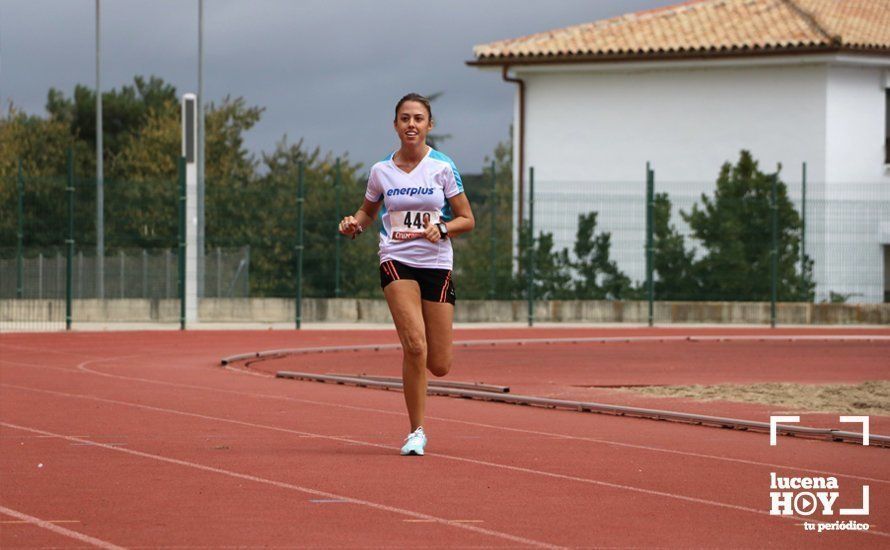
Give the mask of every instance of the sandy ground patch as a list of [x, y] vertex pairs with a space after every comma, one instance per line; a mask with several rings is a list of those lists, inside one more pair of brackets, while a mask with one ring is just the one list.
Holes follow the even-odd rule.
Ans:
[[823, 384], [770, 383], [739, 385], [735, 384], [675, 386], [650, 386], [627, 388], [621, 388], [620, 391], [630, 391], [646, 395], [662, 397], [672, 397], [711, 401], [719, 400], [772, 405], [798, 412], [825, 412], [843, 414], [857, 414], [890, 416], [890, 381], [869, 381], [858, 384]]

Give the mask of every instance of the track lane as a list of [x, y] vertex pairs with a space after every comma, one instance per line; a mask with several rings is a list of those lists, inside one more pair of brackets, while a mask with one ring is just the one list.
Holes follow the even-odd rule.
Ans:
[[9, 548], [39, 545], [45, 547], [53, 547], [66, 546], [73, 540], [90, 546], [107, 550], [123, 550], [123, 548], [107, 541], [91, 537], [73, 529], [60, 525], [61, 524], [81, 523], [77, 521], [49, 521], [0, 505], [0, 518], [9, 518], [0, 520], [0, 547]]
[[[346, 435], [351, 438], [366, 438], [361, 443], [380, 443], [392, 432], [399, 433], [404, 420], [399, 413], [402, 407], [400, 395], [366, 390], [347, 391], [344, 387], [331, 387], [309, 384], [304, 388], [298, 383], [283, 385], [280, 381], [258, 380], [246, 383], [240, 379], [257, 377], [240, 377], [234, 382], [220, 375], [232, 374], [210, 368], [210, 360], [217, 350], [194, 350], [189, 348], [177, 359], [169, 360], [169, 353], [161, 364], [150, 357], [138, 357], [132, 361], [98, 363], [86, 365], [92, 372], [84, 370], [67, 372], [57, 371], [61, 376], [54, 389], [73, 391], [83, 391], [120, 397], [124, 391], [127, 399], [145, 403], [167, 404], [167, 408], [186, 406], [206, 409], [208, 402], [212, 402], [213, 415], [223, 411], [230, 412], [229, 400], [244, 400], [249, 402], [237, 416], [250, 419], [251, 423], [291, 421], [289, 414], [310, 415], [301, 407], [322, 408], [328, 412], [320, 414], [335, 424], [340, 423], [345, 427], [334, 436]], [[437, 412], [443, 413], [448, 419], [436, 420], [434, 445], [442, 446], [449, 445], [452, 453], [465, 453], [469, 449], [470, 455], [491, 453], [500, 459], [506, 458], [502, 450], [508, 445], [518, 444], [521, 455], [529, 455], [529, 449], [545, 448], [554, 442], [567, 446], [572, 454], [581, 455], [610, 447], [625, 450], [657, 444], [687, 446], [690, 442], [676, 440], [643, 430], [637, 430], [623, 436], [619, 424], [626, 426], [629, 419], [592, 419], [594, 415], [572, 415], [572, 419], [562, 413], [524, 408], [470, 403], [464, 401], [435, 399]], [[713, 452], [718, 453], [731, 443], [733, 451], [748, 456], [762, 455], [755, 445], [736, 445], [735, 441], [759, 439], [758, 436], [707, 429], [684, 427], [697, 433], [714, 431], [714, 436], [700, 439], [713, 440]], [[807, 460], [815, 445], [825, 447], [826, 443], [811, 441], [789, 442], [787, 449], [796, 452], [781, 456]], [[24, 371], [25, 366], [3, 370], [3, 382], [8, 380], [7, 371], [24, 377], [23, 383], [37, 382], [42, 385], [48, 382], [38, 370]], [[639, 517], [633, 517], [633, 507], [622, 508], [619, 496], [605, 499], [615, 506], [601, 510], [599, 517], [607, 522], [618, 510], [625, 509], [639, 526]], [[554, 464], [567, 466], [567, 474], [559, 471], [549, 472], [566, 476], [583, 477], [587, 474], [582, 469], [591, 465], [582, 460], [580, 464]], [[603, 527], [596, 533], [614, 534], [617, 538], [632, 525], [631, 521]], [[240, 441], [252, 442], [266, 439], [255, 434], [260, 428], [245, 427], [247, 432], [235, 434]], [[368, 433], [356, 433], [355, 427], [383, 422], [386, 428], [370, 437]], [[278, 417], [257, 418], [258, 408], [268, 408], [270, 403], [281, 405]], [[819, 458], [813, 462], [831, 463], [840, 460], [845, 467], [849, 465], [844, 458], [863, 456], [840, 451], [843, 455], [832, 458]], [[565, 497], [566, 489], [557, 482], [554, 493], [545, 493], [554, 503]], [[871, 473], [876, 472], [868, 459], [858, 462], [854, 458], [851, 462], [854, 469], [858, 468]], [[457, 485], [468, 476], [478, 480], [480, 475], [475, 469], [465, 470], [460, 467]], [[663, 456], [673, 453], [637, 448], [632, 458], [648, 454]], [[565, 428], [572, 440], [552, 433], [555, 419], [558, 414], [560, 428]], [[447, 502], [458, 505], [474, 498], [454, 493]], [[102, 352], [133, 352], [133, 346], [110, 346]], [[654, 510], [650, 501], [636, 501], [636, 510]], [[592, 442], [593, 437], [622, 438], [614, 443]], [[493, 418], [480, 422], [489, 411], [501, 408], [511, 411], [494, 414]], [[329, 424], [323, 422], [312, 426], [324, 437], [331, 433], [321, 433], [323, 428], [330, 428]], [[324, 456], [339, 454], [329, 448], [325, 447], [316, 452]], [[742, 530], [740, 536], [737, 532], [729, 537], [733, 540], [742, 541], [747, 531]], [[493, 428], [499, 424], [509, 424], [514, 431]], [[839, 537], [836, 541], [843, 544], [857, 538]], [[526, 469], [535, 470], [545, 467], [534, 463]], [[673, 519], [683, 511], [668, 511], [664, 517], [674, 514]], [[605, 462], [593, 464], [598, 467], [606, 467], [614, 464]], [[72, 379], [80, 388], [65, 387]], [[527, 491], [516, 491], [519, 498], [527, 497]], [[708, 533], [689, 534], [690, 540], [699, 535], [705, 537]], [[493, 446], [487, 449], [479, 440], [490, 442]], [[626, 477], [631, 471], [619, 472], [611, 472]], [[695, 441], [694, 448], [710, 441]], [[508, 511], [513, 510], [507, 502], [502, 507]], [[82, 354], [87, 361], [97, 356]], [[682, 460], [690, 460], [688, 455], [677, 455]], [[572, 486], [583, 482], [566, 480]], [[692, 513], [689, 521], [695, 525], [696, 519]], [[394, 447], [391, 443], [386, 443], [387, 452]], [[734, 520], [726, 523], [716, 519], [721, 524], [734, 525]], [[210, 400], [206, 394], [214, 394], [218, 397]], [[355, 456], [355, 451], [351, 450], [346, 456]], [[709, 457], [708, 461], [726, 463]], [[428, 487], [434, 492], [437, 486], [433, 484]], [[361, 486], [361, 480], [355, 480], [354, 484]], [[603, 494], [595, 494], [594, 498], [602, 498]], [[306, 437], [315, 442], [320, 438]], [[105, 375], [96, 374], [101, 368]], [[344, 400], [352, 401], [352, 405], [345, 404]], [[97, 384], [97, 376], [104, 381]], [[487, 469], [493, 466], [479, 464]], [[306, 419], [311, 424], [317, 421]], [[755, 465], [762, 470], [763, 465]], [[582, 491], [581, 496], [589, 496]], [[827, 540], [823, 535], [819, 540]]]
[[[725, 456], [727, 440], [717, 437], [700, 438], [694, 434], [681, 438], [674, 437], [669, 429], [664, 433], [664, 429], [644, 434], [627, 428], [628, 419], [597, 415], [595, 420], [589, 420], [591, 415], [571, 414], [565, 419], [580, 430], [575, 434], [556, 433], [551, 429], [553, 411], [520, 408], [515, 412], [534, 425], [531, 430], [520, 425], [511, 427], [503, 422], [486, 424], [475, 421], [477, 414], [464, 415], [466, 420], [458, 417], [463, 409], [458, 408], [448, 417], [429, 416], [430, 420], [456, 423], [524, 433], [535, 433], [545, 436], [663, 453], [722, 461], [798, 470], [824, 474], [852, 476], [867, 481], [886, 483], [888, 479], [880, 479], [848, 470], [865, 459], [862, 472], [873, 471], [874, 455], [866, 455], [848, 445], [830, 451], [842, 453], [843, 471], [829, 470], [816, 459], [829, 450], [823, 448], [824, 442], [801, 439], [796, 441], [804, 451], [793, 456], [798, 461], [794, 464], [777, 463], [775, 449], [762, 446], [765, 435], [734, 432], [732, 442], [733, 450], [739, 457]], [[185, 390], [184, 396], [190, 390], [231, 395], [233, 399], [244, 398], [311, 404], [322, 407], [341, 408], [391, 416], [403, 417], [397, 406], [393, 409], [388, 393], [370, 390], [367, 399], [385, 398], [386, 408], [355, 406], [338, 399], [341, 387], [302, 383], [281, 386], [280, 381], [269, 384], [265, 393], [245, 391], [240, 381], [218, 376], [215, 371], [203, 372], [201, 376], [213, 376], [216, 381], [231, 383], [240, 390], [219, 388], [224, 384], [202, 385], [111, 373], [123, 371], [120, 366], [105, 369], [111, 372], [97, 370], [101, 362], [115, 359], [108, 358], [95, 361], [89, 366], [81, 363], [78, 372], [96, 375], [109, 379]], [[141, 371], [168, 378], [189, 368], [150, 363], [138, 366]], [[329, 392], [332, 398], [327, 401], [312, 399], [319, 392]], [[484, 410], [507, 406], [483, 404]], [[788, 438], [781, 438], [782, 448], [786, 452]], [[689, 425], [675, 425], [677, 429], [690, 429]], [[297, 397], [300, 392], [307, 394], [308, 399]], [[431, 403], [438, 403], [443, 398], [434, 398]], [[816, 445], [811, 453], [808, 445]], [[755, 454], [746, 456], [750, 448]], [[610, 428], [606, 434], [603, 428]]]
[[[273, 476], [246, 473], [218, 465], [229, 460], [208, 461], [211, 446], [205, 445], [203, 452], [194, 450], [194, 437], [182, 436], [165, 442], [165, 455], [139, 449], [158, 446], [158, 439], [135, 434], [116, 435], [117, 443], [97, 441], [103, 437], [84, 438], [2, 421], [5, 470], [20, 473], [34, 464], [22, 455], [54, 456], [38, 473], [60, 489], [60, 502], [50, 503], [30, 493], [40, 482], [32, 478], [29, 489], [10, 493], [4, 498], [22, 500], [21, 506], [58, 508], [60, 504], [76, 509], [91, 498], [101, 498], [105, 506], [93, 506], [80, 513], [93, 528], [126, 541], [126, 545], [266, 545], [403, 547], [422, 536], [432, 536], [447, 545], [556, 547], [547, 543], [404, 508], [280, 480], [282, 467], [289, 466], [282, 451], [295, 451], [293, 446], [272, 446], [272, 463], [260, 468]], [[8, 445], [17, 433], [46, 436], [40, 443], [30, 445], [27, 454]], [[179, 456], [203, 454], [203, 462]], [[242, 459], [236, 457], [239, 469], [246, 469]], [[101, 470], [88, 467], [93, 463], [102, 463]], [[267, 441], [254, 441], [259, 447]], [[243, 442], [243, 433], [235, 437]], [[417, 520], [424, 526], [404, 519]]]
[[[595, 443], [654, 451], [729, 462], [747, 463], [775, 468], [792, 469], [820, 474], [845, 475], [867, 481], [887, 483], [887, 479], [880, 479], [847, 471], [843, 473], [827, 469], [811, 459], [820, 456], [825, 450], [817, 446], [814, 452], [806, 452], [797, 457], [798, 461], [795, 465], [775, 463], [776, 452], [759, 444], [755, 449], [758, 455], [751, 458], [724, 456], [726, 446], [722, 439], [688, 437], [683, 439], [669, 438], [660, 446], [650, 444], [661, 437], [661, 431], [645, 435], [636, 442], [621, 441], [635, 436], [634, 431], [620, 431], [618, 436], [604, 438], [602, 432], [597, 431], [591, 436], [554, 433], [550, 427], [552, 419], [545, 414], [529, 413], [527, 418], [542, 426], [536, 430], [505, 426], [502, 422], [498, 424], [483, 424], [469, 419], [449, 418], [430, 416], [430, 420], [461, 423], [472, 426], [482, 426], [498, 430], [511, 430], [523, 433], [538, 433], [546, 436], [589, 441]], [[114, 374], [97, 370], [99, 363], [110, 361], [113, 357], [93, 361], [88, 363], [80, 363], [77, 372], [96, 375], [105, 378], [191, 390], [228, 394], [234, 396], [312, 404], [324, 407], [344, 408], [389, 415], [402, 416], [398, 409], [388, 408], [358, 407], [344, 403], [338, 403], [335, 399], [324, 401], [295, 397], [287, 388], [275, 383], [269, 386], [271, 392], [259, 393], [219, 388], [213, 386], [170, 382], [157, 379]], [[189, 370], [191, 363], [185, 360], [182, 365], [160, 366], [153, 362], [140, 365], [140, 369], [170, 378], [172, 374]], [[333, 397], [338, 393], [338, 388], [309, 384], [292, 388], [298, 390], [308, 389], [310, 396], [316, 391], [331, 391]], [[866, 454], [848, 451], [844, 462], [847, 470]], [[746, 445], [734, 444], [734, 451], [742, 455], [752, 441], [745, 441]], [[580, 429], [586, 429], [591, 421], [580, 418], [573, 418]], [[741, 438], [764, 438], [763, 434], [740, 434]], [[617, 419], [617, 427], [626, 427], [626, 420]], [[599, 421], [615, 425], [616, 419], [608, 420], [604, 417]], [[691, 441], [699, 450], [681, 448], [688, 445]], [[711, 445], [707, 452], [701, 452], [701, 445]], [[822, 443], [808, 440], [800, 440], [802, 444]], [[119, 371], [120, 367], [107, 370]], [[781, 438], [782, 443], [790, 438]], [[864, 470], [870, 472], [870, 465]]]
[[[577, 476], [566, 475], [562, 474], [558, 474], [549, 476], [558, 479], [561, 477], [568, 480], [573, 483], [577, 483], [581, 478], [575, 479]], [[652, 507], [652, 503], [647, 505], [642, 503], [637, 499], [629, 499], [634, 504], [626, 509], [630, 510], [635, 506], [641, 506], [647, 509]], [[520, 467], [513, 467], [511, 468], [507, 468], [515, 472], [524, 472], [527, 470], [529, 471], [526, 473], [534, 473], [536, 475], [541, 475], [540, 470], [536, 470], [532, 472], [531, 469], [524, 469]], [[617, 497], [610, 498], [610, 505], [608, 509], [613, 508], [618, 500], [621, 500]], [[571, 489], [564, 489], [567, 491], [571, 491], [571, 494], [583, 494], [583, 490], [579, 493], [578, 488], [574, 487]], [[474, 459], [470, 462], [474, 462], [484, 466], [491, 467], [489, 464], [485, 464], [484, 461], [477, 461]], [[479, 474], [476, 472], [472, 472], [474, 473], [466, 474], [473, 478], [478, 478]], [[181, 396], [174, 395], [169, 397], [178, 402]], [[391, 453], [389, 449], [390, 445], [382, 445], [386, 452]], [[674, 510], [673, 520], [677, 520], [676, 516], [677, 512]], [[767, 518], [771, 522], [775, 521], [775, 518]], [[349, 420], [350, 424], [355, 422], [354, 417], [353, 419]], [[594, 499], [599, 497], [592, 496], [589, 498]], [[633, 518], [634, 516], [632, 514], [627, 518]], [[460, 502], [463, 500], [459, 499], [455, 502]], [[607, 514], [607, 509], [602, 512]], [[630, 526], [626, 525], [624, 527], [625, 529]], [[600, 487], [604, 486], [600, 482]], [[747, 533], [747, 535], [751, 535], [753, 533]], [[702, 543], [701, 539], [697, 543]], [[516, 442], [514, 442], [514, 448]], [[693, 517], [696, 514], [692, 514]], [[529, 443], [527, 442], [521, 442], [524, 443]], [[604, 485], [607, 487], [609, 485]]]

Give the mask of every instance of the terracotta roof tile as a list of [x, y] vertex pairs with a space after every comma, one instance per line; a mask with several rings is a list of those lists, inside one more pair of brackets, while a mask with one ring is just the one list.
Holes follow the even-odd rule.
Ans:
[[778, 50], [810, 50], [814, 49], [870, 50], [875, 53], [890, 54], [890, 0], [697, 0], [664, 8], [629, 14], [609, 19], [476, 46], [474, 52], [477, 62], [495, 62], [533, 60], [563, 61], [580, 58], [589, 59], [617, 57], [649, 57], [665, 55], [724, 55], [728, 53], [765, 53]]

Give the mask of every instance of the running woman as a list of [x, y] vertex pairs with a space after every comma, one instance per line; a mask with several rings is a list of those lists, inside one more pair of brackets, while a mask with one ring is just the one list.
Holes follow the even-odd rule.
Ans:
[[429, 99], [411, 92], [396, 104], [394, 126], [401, 143], [400, 148], [372, 167], [363, 204], [354, 215], [344, 217], [338, 228], [342, 234], [355, 236], [371, 225], [382, 205], [379, 247], [381, 285], [403, 348], [402, 374], [405, 398], [411, 429], [401, 450], [402, 455], [423, 455], [427, 439], [423, 429], [427, 384], [427, 370], [437, 377], [446, 376], [452, 365], [452, 327], [455, 299], [454, 283], [452, 279], [453, 253], [451, 237], [473, 230], [475, 221], [457, 169], [451, 159], [426, 144], [426, 136], [434, 126]]

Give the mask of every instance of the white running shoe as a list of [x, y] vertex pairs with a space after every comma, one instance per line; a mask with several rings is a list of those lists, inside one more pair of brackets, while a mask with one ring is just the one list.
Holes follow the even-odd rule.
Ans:
[[401, 455], [411, 455], [424, 456], [424, 448], [427, 442], [427, 438], [422, 427], [418, 427], [415, 431], [409, 434], [406, 438], [405, 443], [401, 450]]

